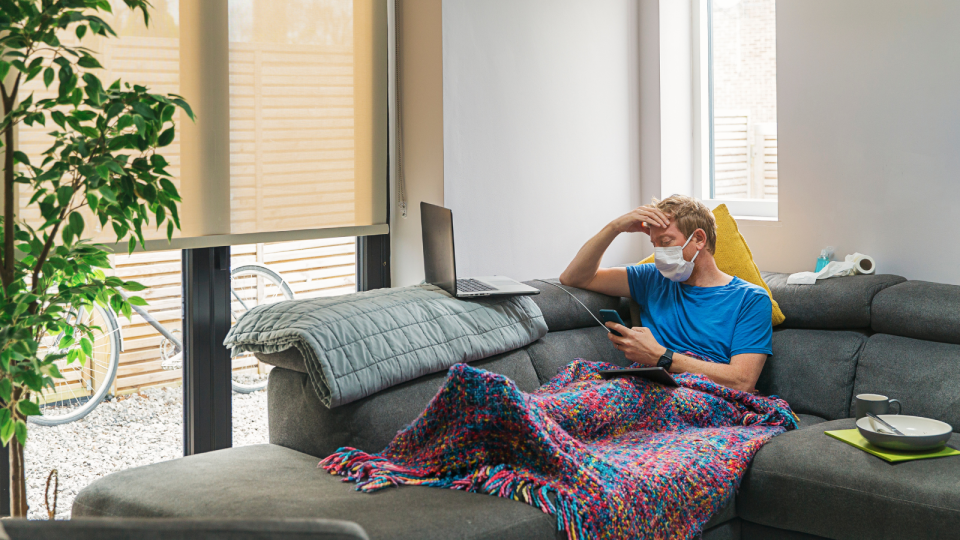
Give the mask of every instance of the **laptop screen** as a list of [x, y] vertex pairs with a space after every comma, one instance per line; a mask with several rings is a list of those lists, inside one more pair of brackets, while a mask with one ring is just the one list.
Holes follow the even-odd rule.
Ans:
[[449, 209], [426, 203], [421, 201], [421, 218], [425, 279], [427, 283], [436, 285], [456, 297], [456, 278], [452, 213]]

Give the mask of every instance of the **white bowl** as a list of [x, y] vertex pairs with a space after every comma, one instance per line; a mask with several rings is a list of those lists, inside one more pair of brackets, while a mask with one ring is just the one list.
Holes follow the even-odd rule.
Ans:
[[863, 417], [856, 422], [857, 427], [862, 436], [874, 445], [894, 450], [909, 451], [925, 451], [938, 449], [943, 447], [949, 439], [952, 433], [952, 427], [947, 423], [932, 419], [914, 416], [889, 414], [877, 416], [903, 433], [903, 436], [894, 434], [877, 422], [869, 417]]

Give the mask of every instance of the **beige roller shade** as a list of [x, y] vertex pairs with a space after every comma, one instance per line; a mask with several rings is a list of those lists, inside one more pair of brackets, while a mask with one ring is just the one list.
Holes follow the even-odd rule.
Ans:
[[[181, 210], [182, 228], [170, 245], [160, 231], [148, 235], [147, 249], [187, 248], [386, 233], [387, 163], [387, 0], [154, 0], [151, 26], [145, 29], [139, 14], [131, 14], [121, 0], [112, 0], [114, 11], [111, 21], [121, 38], [82, 43], [98, 51], [106, 70], [99, 73], [106, 84], [121, 76], [125, 81], [149, 84], [155, 91], [182, 93], [198, 115], [196, 124], [182, 115], [175, 142], [160, 151], [170, 162], [183, 198]], [[42, 130], [21, 134], [28, 154], [39, 153], [45, 141]]]

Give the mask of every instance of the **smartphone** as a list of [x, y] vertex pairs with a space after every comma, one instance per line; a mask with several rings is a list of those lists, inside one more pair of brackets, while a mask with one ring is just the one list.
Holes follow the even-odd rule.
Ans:
[[[617, 311], [608, 309], [601, 309], [599, 311], [601, 318], [604, 322], [613, 322], [621, 325], [626, 326], [622, 319]], [[618, 331], [613, 330], [608, 327], [608, 331], [619, 337], [624, 337]]]

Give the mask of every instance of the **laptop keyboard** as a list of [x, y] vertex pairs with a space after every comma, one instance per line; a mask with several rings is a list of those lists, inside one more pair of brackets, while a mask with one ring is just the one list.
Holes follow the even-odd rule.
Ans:
[[474, 292], [493, 291], [497, 289], [475, 279], [457, 279], [456, 285], [458, 292]]

